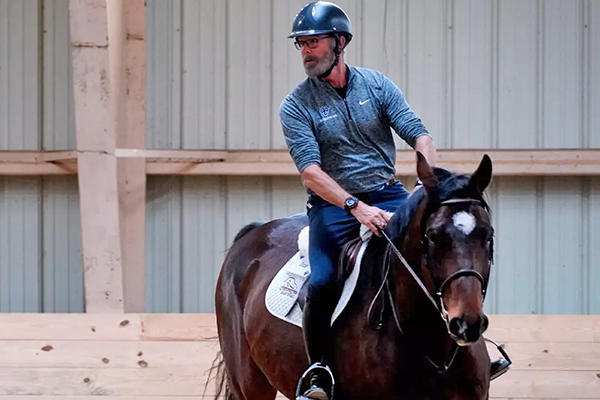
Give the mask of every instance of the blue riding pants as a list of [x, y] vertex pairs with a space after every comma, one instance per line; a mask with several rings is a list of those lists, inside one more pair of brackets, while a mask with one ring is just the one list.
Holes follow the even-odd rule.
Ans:
[[[345, 243], [359, 235], [360, 224], [356, 218], [342, 209], [315, 195], [309, 197], [307, 205], [310, 229], [309, 234], [309, 259], [311, 266], [311, 272], [307, 297], [320, 298], [326, 297], [334, 301], [326, 292], [333, 291], [336, 285], [337, 267], [337, 262], [341, 249]], [[394, 212], [397, 208], [410, 194], [399, 180], [394, 183], [385, 184], [378, 190], [367, 193], [355, 194], [357, 198], [369, 205], [375, 206], [385, 211]], [[326, 308], [331, 308], [332, 313], [335, 304], [320, 304]]]

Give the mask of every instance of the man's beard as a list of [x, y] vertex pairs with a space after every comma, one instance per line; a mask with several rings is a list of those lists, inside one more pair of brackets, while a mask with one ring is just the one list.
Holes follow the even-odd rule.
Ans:
[[[310, 77], [318, 77], [324, 73], [330, 68], [333, 63], [335, 59], [335, 55], [333, 51], [327, 52], [327, 54], [320, 58], [318, 58], [312, 55], [306, 55], [303, 60], [305, 72]], [[307, 61], [316, 61], [315, 63], [311, 63], [307, 64]]]

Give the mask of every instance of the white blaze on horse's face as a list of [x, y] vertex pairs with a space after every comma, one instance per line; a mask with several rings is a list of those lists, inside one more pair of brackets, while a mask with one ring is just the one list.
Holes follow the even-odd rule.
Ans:
[[465, 211], [459, 211], [453, 215], [453, 223], [456, 228], [460, 231], [466, 235], [469, 235], [473, 231], [476, 226], [476, 220], [473, 214]]

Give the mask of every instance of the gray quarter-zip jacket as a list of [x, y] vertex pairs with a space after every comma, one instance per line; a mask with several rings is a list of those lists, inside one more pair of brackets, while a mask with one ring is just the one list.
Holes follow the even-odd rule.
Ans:
[[[343, 188], [353, 194], [373, 191], [395, 176], [396, 150], [390, 126], [412, 148], [420, 135], [429, 135], [424, 125], [407, 103], [403, 94], [393, 82], [380, 72], [370, 69], [348, 66], [347, 98], [342, 98], [330, 84], [317, 78], [308, 78], [300, 83], [281, 103], [279, 113], [283, 131], [290, 154], [300, 173], [310, 165], [317, 165]], [[308, 194], [314, 194], [308, 187]]]

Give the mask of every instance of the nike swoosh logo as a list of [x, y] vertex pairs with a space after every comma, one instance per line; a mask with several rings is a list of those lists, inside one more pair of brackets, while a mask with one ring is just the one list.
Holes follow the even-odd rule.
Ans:
[[359, 105], [363, 105], [371, 100], [369, 99], [363, 101], [359, 101]]

